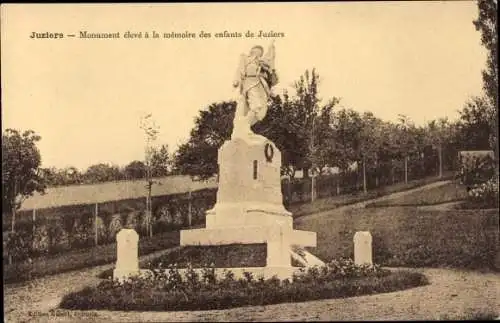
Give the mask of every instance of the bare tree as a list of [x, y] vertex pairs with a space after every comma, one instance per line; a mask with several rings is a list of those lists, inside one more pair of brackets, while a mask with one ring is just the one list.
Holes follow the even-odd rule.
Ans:
[[145, 135], [145, 143], [146, 141], [145, 150], [146, 180], [147, 184], [146, 185], [147, 192], [146, 205], [146, 209], [145, 213], [147, 226], [147, 234], [151, 237], [153, 233], [152, 228], [152, 187], [154, 183], [152, 178], [151, 163], [151, 159], [154, 148], [153, 147], [155, 141], [159, 132], [159, 128], [154, 121], [151, 112], [142, 117], [140, 123], [140, 128], [144, 131]]

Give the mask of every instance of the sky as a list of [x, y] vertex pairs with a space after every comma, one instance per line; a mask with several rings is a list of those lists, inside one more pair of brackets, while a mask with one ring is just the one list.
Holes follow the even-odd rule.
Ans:
[[[199, 111], [212, 103], [235, 98], [232, 82], [240, 55], [257, 43], [267, 48], [272, 38], [215, 38], [215, 32], [269, 32], [284, 33], [284, 37], [275, 38], [276, 66], [281, 82], [274, 89], [279, 93], [293, 84], [306, 69], [316, 68], [320, 76], [319, 95], [324, 103], [334, 96], [341, 98], [340, 106], [361, 112], [368, 111], [385, 120], [396, 120], [399, 114], [408, 115], [417, 125], [442, 116], [455, 119], [468, 98], [482, 93], [481, 70], [485, 67], [486, 53], [472, 22], [477, 16], [477, 3], [470, 1], [395, 2], [265, 3], [208, 3], [139, 5], [135, 4], [44, 4], [1, 5], [2, 128], [34, 129], [42, 138], [39, 144], [43, 167], [61, 167], [74, 166], [82, 170], [93, 164], [104, 162], [123, 166], [131, 161], [144, 159], [145, 136], [140, 127], [140, 117], [150, 112], [160, 131], [156, 144], [168, 144], [171, 152], [187, 140]], [[165, 39], [163, 33], [188, 31], [198, 35], [201, 30], [213, 34], [210, 39]], [[79, 39], [80, 30], [91, 33], [120, 32], [121, 39]], [[75, 38], [49, 39], [31, 39], [32, 32], [74, 34]], [[135, 33], [149, 31], [150, 38], [124, 39], [123, 34], [128, 31]], [[160, 38], [151, 39], [153, 30], [160, 34]]]

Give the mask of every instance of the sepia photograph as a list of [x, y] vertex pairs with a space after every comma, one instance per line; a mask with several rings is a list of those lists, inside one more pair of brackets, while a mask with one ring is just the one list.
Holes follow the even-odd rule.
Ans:
[[498, 45], [496, 0], [442, 1], [370, 1], [198, 3], [1, 4], [2, 229], [3, 249], [4, 322], [161, 322], [481, 320], [500, 320], [500, 248], [498, 115]]

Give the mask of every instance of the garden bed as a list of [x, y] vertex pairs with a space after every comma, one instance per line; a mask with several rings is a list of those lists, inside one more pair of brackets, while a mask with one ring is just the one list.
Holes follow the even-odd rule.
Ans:
[[420, 273], [408, 271], [390, 271], [379, 267], [357, 266], [349, 261], [333, 262], [321, 268], [313, 268], [295, 275], [292, 280], [285, 280], [256, 278], [249, 274], [237, 281], [229, 270], [222, 279], [217, 279], [212, 268], [207, 268], [200, 276], [193, 271], [187, 273], [184, 278], [172, 268], [169, 275], [165, 275], [163, 269], [145, 278], [133, 278], [123, 283], [111, 280], [105, 280], [95, 287], [88, 287], [80, 291], [66, 295], [60, 304], [60, 308], [76, 310], [106, 310], [151, 311], [208, 310], [248, 306], [265, 305], [289, 302], [299, 302], [323, 299], [340, 298], [396, 291], [428, 284], [426, 277]]

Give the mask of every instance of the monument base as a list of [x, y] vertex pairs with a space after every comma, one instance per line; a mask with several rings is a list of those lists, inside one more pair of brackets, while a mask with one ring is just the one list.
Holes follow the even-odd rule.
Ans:
[[113, 271], [113, 280], [117, 280], [121, 282], [122, 282], [132, 277], [140, 275], [141, 270], [139, 268], [135, 269], [116, 269], [116, 267]]
[[[281, 163], [281, 153], [275, 145], [265, 137], [256, 135], [245, 137], [237, 137], [225, 142], [218, 152], [219, 170], [219, 180], [216, 205], [206, 213], [206, 229], [182, 230], [180, 234], [180, 246], [197, 245], [216, 245], [265, 243], [267, 247], [267, 255], [266, 268], [288, 268], [288, 272], [293, 272], [291, 262], [292, 257], [306, 266], [322, 264], [321, 260], [313, 256], [304, 258], [299, 256], [291, 249], [298, 247], [316, 247], [316, 232], [293, 230], [293, 221], [292, 214], [284, 208], [282, 198], [280, 173]], [[266, 269], [270, 274], [273, 269]]]

